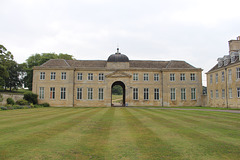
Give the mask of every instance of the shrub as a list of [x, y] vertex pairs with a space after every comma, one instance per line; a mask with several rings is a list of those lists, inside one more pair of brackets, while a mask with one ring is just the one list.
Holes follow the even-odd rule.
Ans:
[[28, 105], [28, 101], [24, 99], [20, 99], [22, 100], [18, 100], [17, 99], [16, 104], [21, 105]]
[[3, 97], [1, 93], [0, 95], [0, 102], [4, 101], [3, 100]]
[[0, 107], [2, 111], [3, 110], [7, 110], [7, 107]]
[[26, 92], [24, 95], [23, 99], [28, 101], [30, 103], [37, 104], [38, 102], [37, 98], [38, 96], [39, 95], [30, 92]]
[[44, 103], [40, 105], [44, 106], [42, 107], [50, 107], [49, 103]]
[[13, 110], [14, 108], [10, 106], [6, 108], [9, 110]]
[[15, 103], [13, 99], [11, 98], [7, 98], [7, 104], [14, 105]]

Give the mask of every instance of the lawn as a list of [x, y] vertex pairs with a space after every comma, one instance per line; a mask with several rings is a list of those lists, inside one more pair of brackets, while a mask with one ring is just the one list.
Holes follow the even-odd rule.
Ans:
[[0, 111], [0, 160], [8, 159], [27, 160], [32, 159], [36, 160], [43, 159], [60, 159], [64, 160], [69, 159], [135, 159], [185, 159], [204, 159], [220, 159], [240, 159], [240, 114], [232, 113], [203, 111], [183, 110], [170, 110], [135, 108], [39, 108], [35, 109]]

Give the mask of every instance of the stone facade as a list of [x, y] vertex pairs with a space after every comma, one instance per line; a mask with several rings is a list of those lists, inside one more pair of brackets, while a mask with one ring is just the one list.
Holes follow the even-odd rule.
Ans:
[[239, 59], [240, 49], [240, 37], [238, 37], [237, 40], [230, 40], [229, 43], [229, 55], [227, 55], [222, 58], [218, 58], [218, 62], [211, 70], [206, 73], [207, 74], [208, 100], [208, 106], [218, 107], [235, 108], [240, 108], [240, 63]]
[[194, 67], [184, 61], [144, 61], [130, 60], [124, 55], [118, 52], [116, 54], [111, 55], [107, 61], [83, 60], [50, 60], [38, 67], [34, 67], [33, 72], [33, 93], [37, 93], [39, 96], [39, 103], [47, 102], [52, 106], [68, 106], [81, 107], [86, 106], [99, 107], [112, 106], [112, 88], [115, 84], [122, 85], [124, 93], [123, 98], [123, 106], [201, 106], [202, 86], [202, 76], [201, 78], [202, 69]]

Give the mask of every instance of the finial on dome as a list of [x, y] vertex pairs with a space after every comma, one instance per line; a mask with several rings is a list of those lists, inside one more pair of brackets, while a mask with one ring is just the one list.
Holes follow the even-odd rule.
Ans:
[[117, 53], [115, 54], [120, 54], [119, 49], [118, 47], [117, 49]]

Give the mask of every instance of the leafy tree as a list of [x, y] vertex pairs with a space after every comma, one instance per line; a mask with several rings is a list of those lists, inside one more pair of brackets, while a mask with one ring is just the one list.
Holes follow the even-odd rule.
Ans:
[[120, 85], [117, 85], [113, 86], [112, 90], [112, 94], [115, 95], [122, 95], [123, 94], [123, 90], [121, 86]]
[[29, 88], [29, 90], [32, 90], [32, 85], [33, 73], [33, 69], [31, 69], [35, 66], [39, 66], [51, 59], [58, 59], [73, 60], [73, 56], [72, 55], [64, 54], [60, 53], [59, 55], [54, 53], [44, 53], [40, 54], [36, 54], [29, 57], [26, 61], [27, 62], [21, 65], [25, 66], [24, 69], [26, 75], [23, 80], [24, 82], [24, 86]]

